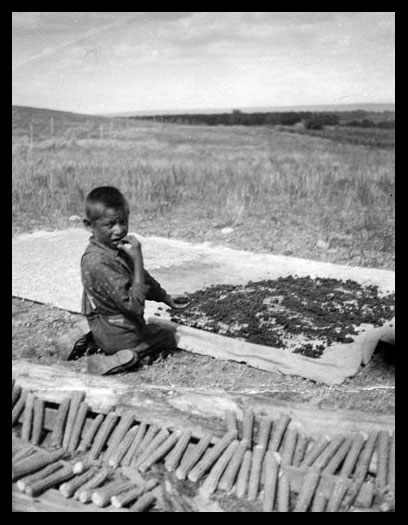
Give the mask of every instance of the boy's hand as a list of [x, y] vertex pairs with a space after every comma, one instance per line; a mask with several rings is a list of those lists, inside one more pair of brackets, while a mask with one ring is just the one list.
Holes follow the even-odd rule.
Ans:
[[174, 309], [182, 309], [187, 307], [190, 303], [190, 301], [184, 296], [183, 295], [175, 296], [174, 297], [168, 294], [167, 293], [166, 300], [163, 302], [166, 304], [170, 307]]
[[126, 235], [120, 242], [118, 245], [118, 248], [123, 250], [127, 252], [133, 259], [137, 257], [141, 254], [141, 244], [139, 240], [133, 235]]

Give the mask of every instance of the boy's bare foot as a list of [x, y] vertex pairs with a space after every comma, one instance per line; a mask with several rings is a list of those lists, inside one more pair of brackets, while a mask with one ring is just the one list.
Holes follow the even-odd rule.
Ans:
[[136, 364], [138, 360], [137, 354], [131, 350], [121, 350], [112, 355], [97, 354], [91, 355], [87, 357], [87, 372], [94, 375], [105, 375], [122, 372]]

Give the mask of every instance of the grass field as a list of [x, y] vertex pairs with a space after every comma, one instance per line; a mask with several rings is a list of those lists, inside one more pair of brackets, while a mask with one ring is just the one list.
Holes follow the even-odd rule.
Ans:
[[330, 132], [317, 136], [261, 127], [187, 126], [114, 118], [105, 118], [15, 107], [13, 111], [12, 178], [13, 234], [40, 229], [57, 229], [72, 226], [69, 217], [82, 214], [84, 197], [95, 185], [112, 184], [121, 189], [130, 201], [132, 216], [131, 227], [143, 234], [154, 234], [199, 241], [208, 240], [241, 248], [343, 263], [390, 269], [394, 269], [394, 173], [395, 169], [394, 130], [387, 130], [369, 140], [370, 130], [363, 130], [369, 146], [345, 143]]

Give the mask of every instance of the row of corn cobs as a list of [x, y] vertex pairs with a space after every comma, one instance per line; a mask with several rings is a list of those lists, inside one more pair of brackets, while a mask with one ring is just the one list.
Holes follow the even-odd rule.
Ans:
[[152, 477], [151, 466], [160, 463], [179, 480], [199, 482], [202, 495], [210, 497], [213, 493], [223, 491], [259, 504], [264, 512], [333, 512], [375, 508], [382, 511], [393, 511], [395, 507], [395, 432], [373, 430], [368, 435], [361, 432], [333, 437], [319, 436], [315, 439], [308, 437], [292, 424], [288, 415], [282, 413], [277, 419], [256, 416], [250, 408], [244, 409], [241, 422], [235, 412], [227, 411], [225, 415], [225, 434], [218, 439], [209, 432], [197, 438], [189, 429], [172, 430], [138, 420], [133, 410], [100, 414], [93, 412], [85, 400], [85, 392], [76, 392], [62, 401], [55, 412], [50, 430], [45, 429], [46, 402], [12, 382], [12, 427], [21, 429], [21, 440], [16, 442], [13, 458], [12, 479], [19, 489], [35, 497], [49, 488], [57, 487], [66, 498], [73, 497], [83, 503], [92, 503], [100, 507], [111, 505], [119, 509], [140, 512], [156, 506], [160, 508], [161, 495], [158, 477]]

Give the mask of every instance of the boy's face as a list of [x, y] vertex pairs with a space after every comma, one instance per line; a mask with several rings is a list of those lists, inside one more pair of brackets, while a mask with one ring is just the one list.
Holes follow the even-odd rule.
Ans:
[[128, 234], [129, 211], [125, 208], [116, 209], [101, 207], [99, 217], [94, 220], [85, 219], [84, 223], [92, 232], [96, 241], [112, 249], [117, 249], [119, 242]]

